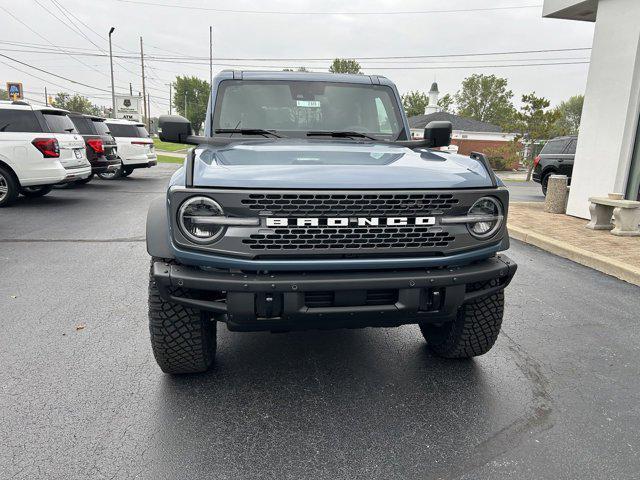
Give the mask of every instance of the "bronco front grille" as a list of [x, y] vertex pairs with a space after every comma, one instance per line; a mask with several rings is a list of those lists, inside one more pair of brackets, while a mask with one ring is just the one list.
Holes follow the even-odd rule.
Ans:
[[431, 231], [433, 227], [423, 226], [401, 226], [403, 227], [345, 228], [338, 229], [326, 227], [314, 228], [275, 228], [272, 233], [255, 233], [241, 241], [252, 250], [286, 250], [335, 249], [359, 249], [363, 248], [374, 249], [427, 248], [442, 248], [446, 247], [455, 240], [454, 236], [445, 231]]
[[443, 193], [366, 193], [359, 194], [302, 193], [267, 193], [263, 194], [249, 194], [248, 198], [242, 199], [241, 203], [252, 211], [286, 215], [286, 214], [325, 216], [331, 215], [338, 216], [374, 215], [379, 216], [434, 214], [446, 212], [460, 201], [451, 194]]

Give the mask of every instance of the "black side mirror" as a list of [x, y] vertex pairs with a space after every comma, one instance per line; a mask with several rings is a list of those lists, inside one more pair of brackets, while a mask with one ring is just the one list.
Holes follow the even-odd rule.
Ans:
[[452, 125], [450, 121], [432, 121], [425, 127], [424, 134], [424, 140], [429, 142], [429, 148], [436, 148], [451, 145]]
[[178, 115], [163, 115], [159, 117], [158, 122], [159, 136], [162, 141], [177, 143], [186, 143], [187, 137], [193, 135], [191, 124], [186, 118]]

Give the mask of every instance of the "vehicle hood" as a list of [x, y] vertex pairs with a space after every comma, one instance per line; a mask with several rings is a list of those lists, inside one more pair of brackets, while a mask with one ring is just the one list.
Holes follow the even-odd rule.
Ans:
[[379, 143], [326, 140], [265, 139], [243, 141], [222, 147], [199, 146], [195, 149], [193, 186], [210, 187], [333, 189], [398, 189], [479, 188], [493, 186], [489, 173], [479, 161], [460, 155], [426, 149], [417, 150]]

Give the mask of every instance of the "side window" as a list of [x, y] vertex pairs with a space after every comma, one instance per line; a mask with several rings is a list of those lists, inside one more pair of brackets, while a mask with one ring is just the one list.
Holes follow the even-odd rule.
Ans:
[[574, 154], [576, 153], [576, 149], [577, 141], [576, 139], [572, 139], [569, 143], [566, 149], [565, 154]]
[[566, 140], [551, 140], [546, 143], [541, 152], [541, 154], [562, 154], [566, 145]]
[[0, 132], [41, 132], [42, 130], [32, 110], [4, 109], [0, 109]]
[[85, 135], [94, 134], [94, 132], [90, 120], [84, 117], [70, 117], [77, 130], [79, 134]]
[[385, 107], [380, 97], [375, 97], [375, 103], [377, 112], [379, 131], [381, 133], [391, 134], [393, 132], [391, 124]]

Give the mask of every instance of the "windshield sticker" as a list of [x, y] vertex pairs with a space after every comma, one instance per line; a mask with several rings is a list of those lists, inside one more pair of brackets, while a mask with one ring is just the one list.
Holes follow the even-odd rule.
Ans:
[[297, 100], [297, 107], [314, 108], [320, 108], [321, 104], [320, 105], [320, 101]]

